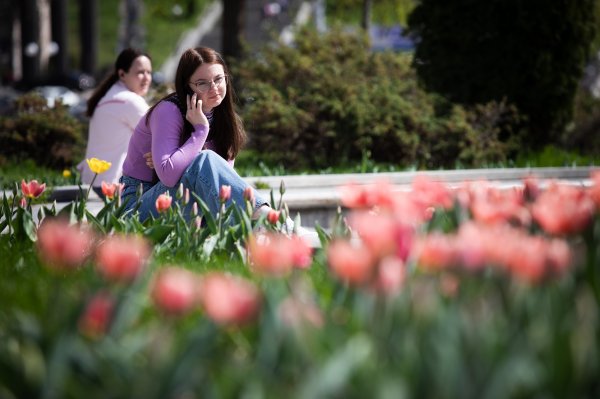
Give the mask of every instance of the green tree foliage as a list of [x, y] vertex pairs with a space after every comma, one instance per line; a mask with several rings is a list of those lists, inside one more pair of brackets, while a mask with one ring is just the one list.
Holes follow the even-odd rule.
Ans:
[[594, 0], [571, 1], [565, 0], [458, 0], [450, 6], [444, 0], [422, 0], [409, 17], [409, 29], [418, 40], [414, 63], [419, 78], [427, 89], [463, 104], [472, 104], [504, 99], [517, 105], [518, 109], [529, 117], [529, 144], [536, 147], [558, 139], [572, 117], [574, 97], [583, 68], [589, 56], [589, 49], [595, 31]]
[[84, 125], [68, 113], [68, 107], [57, 100], [53, 108], [48, 107], [45, 99], [37, 94], [31, 93], [19, 97], [15, 102], [15, 114], [0, 118], [0, 164], [5, 160], [21, 160], [30, 159], [35, 161], [37, 165], [58, 169], [69, 167], [78, 161], [83, 155], [84, 143], [83, 136]]
[[245, 124], [250, 134], [250, 146], [272, 161], [283, 163], [288, 168], [323, 168], [359, 162], [369, 153], [374, 161], [408, 167], [431, 168], [452, 168], [459, 164], [467, 166], [480, 166], [486, 163], [504, 161], [517, 144], [503, 139], [504, 124], [513, 125], [518, 116], [513, 108], [500, 102], [483, 105], [478, 108], [468, 109], [450, 104], [439, 96], [428, 94], [417, 86], [409, 54], [371, 53], [366, 36], [333, 31], [325, 36], [307, 28], [297, 35], [295, 46], [266, 47], [261, 54], [240, 64], [233, 75], [239, 77], [244, 88], [241, 93], [246, 102], [242, 110]]
[[[378, 0], [372, 2], [372, 22], [384, 25], [393, 25], [397, 24], [406, 25], [408, 16], [416, 4], [416, 0]], [[328, 18], [337, 22], [358, 24], [361, 19], [364, 0], [326, 0], [326, 10]]]

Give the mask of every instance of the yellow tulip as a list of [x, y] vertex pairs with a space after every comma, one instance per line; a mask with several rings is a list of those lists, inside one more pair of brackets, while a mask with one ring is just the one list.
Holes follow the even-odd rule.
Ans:
[[100, 174], [105, 172], [112, 166], [111, 162], [106, 161], [95, 158], [90, 158], [92, 159], [86, 159], [86, 161], [91, 171], [97, 174]]
[[71, 177], [71, 171], [67, 169], [64, 169], [62, 173], [62, 174], [64, 178], [68, 178]]

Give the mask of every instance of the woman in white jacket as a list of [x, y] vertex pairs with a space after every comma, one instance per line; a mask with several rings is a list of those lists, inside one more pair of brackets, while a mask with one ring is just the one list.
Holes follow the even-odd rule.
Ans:
[[[110, 162], [112, 165], [109, 170], [96, 178], [93, 189], [101, 196], [101, 182], [117, 183], [122, 173], [122, 167], [127, 151], [130, 138], [140, 118], [145, 114], [149, 107], [143, 96], [147, 95], [152, 79], [152, 68], [149, 56], [137, 50], [129, 48], [122, 51], [116, 59], [114, 71], [94, 91], [87, 104], [87, 114], [90, 118], [88, 138], [85, 159], [96, 158]], [[81, 173], [82, 183], [91, 185], [94, 175], [84, 160], [77, 166]]]

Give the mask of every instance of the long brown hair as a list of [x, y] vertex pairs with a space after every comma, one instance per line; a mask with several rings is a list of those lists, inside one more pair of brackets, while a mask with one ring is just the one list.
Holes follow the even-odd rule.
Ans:
[[91, 118], [98, 104], [115, 82], [116, 83], [119, 79], [119, 71], [122, 70], [127, 73], [136, 59], [141, 56], [145, 56], [150, 59], [149, 55], [139, 50], [131, 48], [127, 48], [122, 50], [116, 59], [113, 72], [102, 81], [93, 92], [87, 103], [87, 110], [86, 115]]
[[246, 135], [242, 121], [235, 109], [235, 94], [230, 73], [226, 64], [221, 55], [210, 47], [198, 47], [187, 50], [181, 55], [175, 78], [175, 92], [164, 97], [150, 108], [146, 116], [146, 124], [150, 123], [149, 119], [155, 107], [163, 100], [168, 100], [178, 104], [182, 116], [184, 120], [184, 128], [181, 134], [180, 143], [184, 143], [190, 136], [194, 129], [190, 122], [186, 120], [185, 115], [187, 111], [186, 95], [191, 93], [189, 86], [189, 79], [199, 66], [205, 63], [222, 65], [226, 76], [226, 94], [222, 102], [213, 109], [213, 117], [210, 129], [209, 138], [215, 145], [216, 152], [225, 159], [234, 159], [240, 151], [246, 140]]

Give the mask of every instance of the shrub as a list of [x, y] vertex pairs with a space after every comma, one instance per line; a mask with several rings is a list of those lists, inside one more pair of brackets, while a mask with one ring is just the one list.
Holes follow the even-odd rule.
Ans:
[[372, 53], [366, 36], [335, 30], [325, 36], [307, 28], [297, 33], [295, 48], [285, 46], [264, 48], [258, 57], [242, 62], [233, 73], [241, 78], [243, 105], [242, 112], [250, 137], [250, 146], [275, 162], [282, 162], [288, 168], [322, 168], [362, 161], [364, 153], [370, 153], [375, 162], [395, 163], [404, 167], [452, 167], [458, 162], [473, 166], [506, 158], [513, 145], [503, 142], [505, 120], [518, 117], [509, 106], [503, 103], [493, 103], [471, 110], [450, 104], [442, 97], [426, 93], [417, 86], [416, 77], [411, 67], [411, 55], [386, 52]]
[[45, 99], [37, 94], [29, 93], [22, 96], [15, 101], [15, 115], [0, 118], [0, 129], [2, 133], [0, 137], [0, 158], [9, 159], [32, 159], [39, 165], [58, 169], [71, 166], [83, 156], [83, 133], [84, 125], [69, 114], [67, 106], [58, 101], [52, 109], [48, 107]]

